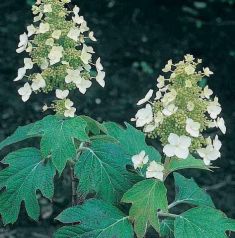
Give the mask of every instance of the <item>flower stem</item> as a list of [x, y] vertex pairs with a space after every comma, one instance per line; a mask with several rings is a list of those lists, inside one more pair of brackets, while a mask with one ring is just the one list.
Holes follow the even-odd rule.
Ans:
[[157, 215], [163, 217], [168, 217], [177, 218], [179, 215], [169, 213], [159, 212], [158, 211]]
[[74, 167], [75, 166], [71, 165], [70, 170], [71, 181], [72, 195], [72, 206], [78, 205], [77, 204], [77, 181], [74, 174]]

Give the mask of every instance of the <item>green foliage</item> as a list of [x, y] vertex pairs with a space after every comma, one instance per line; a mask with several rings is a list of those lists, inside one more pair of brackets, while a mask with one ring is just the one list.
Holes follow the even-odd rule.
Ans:
[[42, 134], [41, 145], [41, 151], [44, 158], [51, 156], [52, 161], [56, 168], [61, 173], [65, 167], [68, 160], [72, 160], [76, 156], [76, 152], [75, 139], [79, 141], [89, 141], [89, 138], [86, 132], [87, 123], [79, 117], [75, 117], [70, 119], [65, 119], [61, 117], [55, 116], [48, 116], [39, 122], [38, 122], [41, 127]]
[[199, 206], [203, 206], [201, 205], [207, 206], [214, 207], [214, 205], [210, 196], [202, 189], [197, 185], [193, 179], [188, 179], [177, 173], [174, 173], [176, 195], [174, 203], [187, 203]]
[[126, 216], [116, 208], [100, 200], [91, 199], [91, 200], [86, 201], [83, 205], [70, 208], [62, 212], [56, 219], [65, 224], [80, 223], [80, 225], [70, 226], [64, 227], [57, 231], [54, 237], [57, 238], [83, 238], [87, 237], [92, 238], [104, 238], [119, 237], [132, 238], [134, 237], [133, 230], [131, 224]]
[[51, 162], [52, 161], [46, 161], [41, 158], [40, 151], [34, 148], [25, 148], [9, 154], [3, 161], [3, 163], [9, 166], [0, 172], [0, 189], [5, 188], [0, 194], [0, 213], [5, 224], [14, 223], [17, 219], [22, 201], [24, 201], [25, 207], [28, 214], [32, 219], [37, 220], [39, 216], [40, 211], [37, 199], [36, 193], [39, 189], [43, 196], [51, 200], [54, 192], [54, 186], [53, 179], [55, 175], [55, 169]]
[[134, 222], [134, 229], [136, 233], [138, 238], [144, 237], [150, 224], [156, 231], [160, 230], [159, 218], [158, 220], [157, 212], [159, 209], [166, 212], [168, 210], [167, 193], [166, 188], [162, 182], [155, 179], [145, 180], [140, 182], [135, 185], [128, 191], [123, 195], [122, 202], [128, 203], [132, 203], [132, 205], [129, 213], [130, 217]]
[[203, 161], [199, 159], [195, 159], [194, 157], [190, 155], [187, 159], [184, 160], [180, 159], [174, 157], [168, 160], [166, 160], [165, 167], [165, 173], [168, 175], [173, 172], [176, 171], [184, 169], [196, 169], [209, 170], [209, 168], [205, 165]]
[[125, 153], [119, 145], [112, 143], [104, 141], [98, 140], [93, 140], [89, 148], [84, 148], [82, 153], [80, 157], [75, 166], [75, 173], [79, 180], [79, 184], [78, 189], [82, 196], [86, 196], [88, 193], [93, 191], [96, 192], [97, 197], [101, 198], [111, 203], [119, 201], [124, 192], [129, 189], [132, 185], [131, 179], [135, 176], [126, 170], [126, 166], [131, 163], [129, 156]]
[[40, 133], [35, 133], [37, 134], [31, 133], [31, 131], [34, 127], [34, 123], [32, 123], [30, 124], [25, 126], [19, 127], [17, 129], [12, 135], [8, 137], [3, 141], [0, 144], [0, 150], [7, 146], [21, 141], [26, 139], [38, 136], [40, 136]]
[[165, 219], [161, 222], [160, 229], [160, 233], [161, 237], [168, 238], [174, 238], [174, 221], [173, 219], [169, 220], [171, 219]]
[[134, 154], [139, 154], [141, 150], [144, 150], [148, 155], [150, 160], [154, 160], [160, 162], [161, 160], [161, 156], [159, 152], [155, 149], [152, 147], [147, 145], [145, 141], [145, 137], [144, 133], [136, 129], [132, 126], [130, 124], [126, 123], [126, 129], [122, 127], [115, 123], [109, 122], [104, 124], [107, 129], [108, 133], [108, 134], [112, 136], [118, 140], [125, 151], [131, 156], [136, 155]]
[[212, 238], [225, 238], [228, 236], [224, 233], [227, 231], [235, 231], [235, 221], [226, 217], [223, 213], [213, 208], [207, 207], [196, 207], [198, 208], [193, 208], [185, 212], [177, 217], [175, 221], [175, 238], [197, 238], [201, 237]]

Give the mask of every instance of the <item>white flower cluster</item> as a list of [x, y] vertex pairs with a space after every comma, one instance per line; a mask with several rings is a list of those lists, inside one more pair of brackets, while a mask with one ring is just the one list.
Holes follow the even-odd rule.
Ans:
[[182, 159], [186, 159], [191, 151], [193, 153], [197, 152], [200, 157], [202, 157], [206, 165], [210, 165], [210, 161], [217, 160], [220, 156], [220, 152], [221, 144], [217, 135], [213, 140], [205, 135], [209, 128], [219, 128], [224, 135], [226, 130], [224, 119], [219, 116], [222, 110], [217, 97], [211, 98], [213, 91], [207, 86], [203, 88], [199, 87], [199, 83], [204, 77], [208, 77], [214, 73], [208, 67], [204, 68], [200, 71], [195, 70], [203, 62], [199, 59], [195, 60], [193, 56], [188, 54], [183, 60], [175, 64], [170, 59], [162, 71], [168, 74], [167, 78], [161, 75], [157, 79], [157, 91], [155, 95], [153, 89], [149, 90], [145, 97], [137, 102], [138, 106], [146, 104], [144, 108], [139, 109], [132, 121], [136, 121], [136, 127], [143, 127], [143, 131], [149, 136], [153, 138], [158, 137], [164, 145], [163, 151], [167, 157], [176, 157]]
[[[65, 117], [73, 117], [76, 110], [73, 106], [73, 102], [67, 98], [70, 90], [77, 88], [82, 94], [86, 93], [87, 89], [91, 87], [93, 78], [103, 87], [105, 86], [105, 73], [99, 57], [94, 64], [92, 61], [92, 55], [95, 53], [92, 47], [87, 44], [90, 41], [97, 41], [92, 31], [87, 27], [87, 23], [84, 19], [84, 17], [79, 15], [79, 9], [76, 5], [72, 12], [65, 8], [64, 4], [70, 2], [70, 0], [39, 0], [33, 7], [34, 23], [27, 27], [27, 33], [20, 35], [20, 41], [18, 45], [17, 53], [28, 52], [30, 57], [24, 59], [24, 66], [18, 70], [18, 75], [14, 81], [18, 81], [24, 79], [28, 80], [18, 91], [25, 103], [28, 100], [33, 92], [38, 92], [42, 91], [46, 93], [53, 90], [56, 91], [56, 97], [55, 104], [52, 104], [51, 107], [44, 106], [44, 110], [51, 108], [58, 112], [63, 112]], [[31, 72], [39, 69], [38, 73]], [[63, 106], [59, 101], [63, 99]], [[68, 16], [73, 18], [67, 21]], [[26, 72], [31, 69], [29, 73]]]
[[153, 161], [149, 162], [149, 158], [145, 151], [144, 150], [137, 154], [132, 157], [132, 161], [135, 169], [142, 169], [145, 164], [147, 167], [147, 169], [145, 177], [148, 178], [155, 178], [160, 180], [163, 181], [164, 177], [164, 172], [163, 174], [164, 169], [163, 165], [160, 164], [155, 161]]

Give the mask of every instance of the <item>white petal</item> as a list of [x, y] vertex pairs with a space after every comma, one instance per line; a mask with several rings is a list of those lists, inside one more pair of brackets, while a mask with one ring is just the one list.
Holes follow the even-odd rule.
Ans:
[[171, 157], [175, 155], [175, 146], [168, 144], [164, 146], [163, 151], [166, 155], [167, 157]]
[[173, 133], [170, 133], [169, 137], [168, 138], [168, 142], [172, 145], [178, 145], [179, 143], [179, 136]]
[[98, 71], [98, 73], [96, 77], [96, 81], [98, 82], [101, 87], [105, 87], [105, 79], [104, 81], [105, 76], [105, 72], [103, 71]]
[[185, 148], [177, 147], [175, 150], [175, 154], [178, 158], [185, 159], [187, 158], [189, 154], [189, 150]]
[[153, 95], [153, 91], [154, 90], [150, 89], [144, 98], [138, 101], [137, 104], [137, 105], [141, 105], [149, 101], [149, 100], [152, 96]]

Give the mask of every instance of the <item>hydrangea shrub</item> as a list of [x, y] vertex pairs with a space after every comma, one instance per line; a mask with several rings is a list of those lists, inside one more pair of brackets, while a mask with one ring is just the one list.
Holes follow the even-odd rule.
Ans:
[[[38, 138], [40, 143], [37, 149], [31, 146], [9, 153], [0, 162], [6, 166], [0, 172], [0, 214], [4, 225], [16, 223], [21, 210], [25, 209], [30, 218], [37, 221], [41, 215], [38, 199], [42, 197], [51, 202], [53, 201], [56, 179], [63, 179], [63, 174], [70, 170], [71, 180], [71, 206], [55, 216], [57, 221], [64, 225], [53, 234], [55, 238], [87, 237], [92, 238], [130, 238], [139, 237], [196, 238], [200, 237], [217, 238], [229, 237], [231, 231], [235, 231], [235, 222], [216, 208], [210, 196], [192, 179], [185, 178], [178, 172], [183, 169], [200, 169], [208, 172], [212, 170], [211, 162], [219, 158], [221, 144], [217, 134], [213, 137], [208, 135], [218, 128], [225, 134], [226, 128], [221, 114], [221, 107], [216, 97], [212, 98], [212, 92], [206, 85], [203, 89], [199, 84], [203, 78], [212, 74], [208, 67], [197, 70], [201, 61], [188, 54], [184, 60], [175, 64], [170, 60], [163, 70], [169, 76], [159, 76], [157, 80], [157, 91], [151, 90], [136, 104], [145, 106], [138, 111], [134, 119], [137, 128], [142, 128], [143, 132], [126, 123], [124, 127], [113, 122], [100, 123], [85, 115], [76, 115], [76, 109], [69, 97], [71, 91], [76, 90], [83, 95], [95, 80], [104, 88], [105, 73], [99, 57], [93, 62], [94, 50], [90, 44], [96, 40], [94, 33], [90, 31], [84, 18], [80, 16], [78, 7], [71, 8], [70, 0], [38, 0], [33, 7], [34, 23], [27, 27], [27, 33], [21, 34], [17, 52], [29, 54], [24, 60], [24, 66], [18, 70], [18, 75], [15, 81], [22, 81], [22, 86], [18, 91], [24, 102], [28, 101], [32, 93], [52, 93], [54, 99], [49, 106], [44, 105], [43, 110], [51, 109], [56, 113], [28, 125], [20, 127], [10, 136], [0, 143], [0, 150], [17, 142], [32, 138]], [[175, 199], [172, 203], [168, 201], [168, 192], [165, 182], [173, 172], [175, 187]], [[146, 136], [159, 141], [162, 148], [162, 153], [146, 143]], [[188, 204], [187, 209], [175, 211], [175, 207], [181, 204]]]

